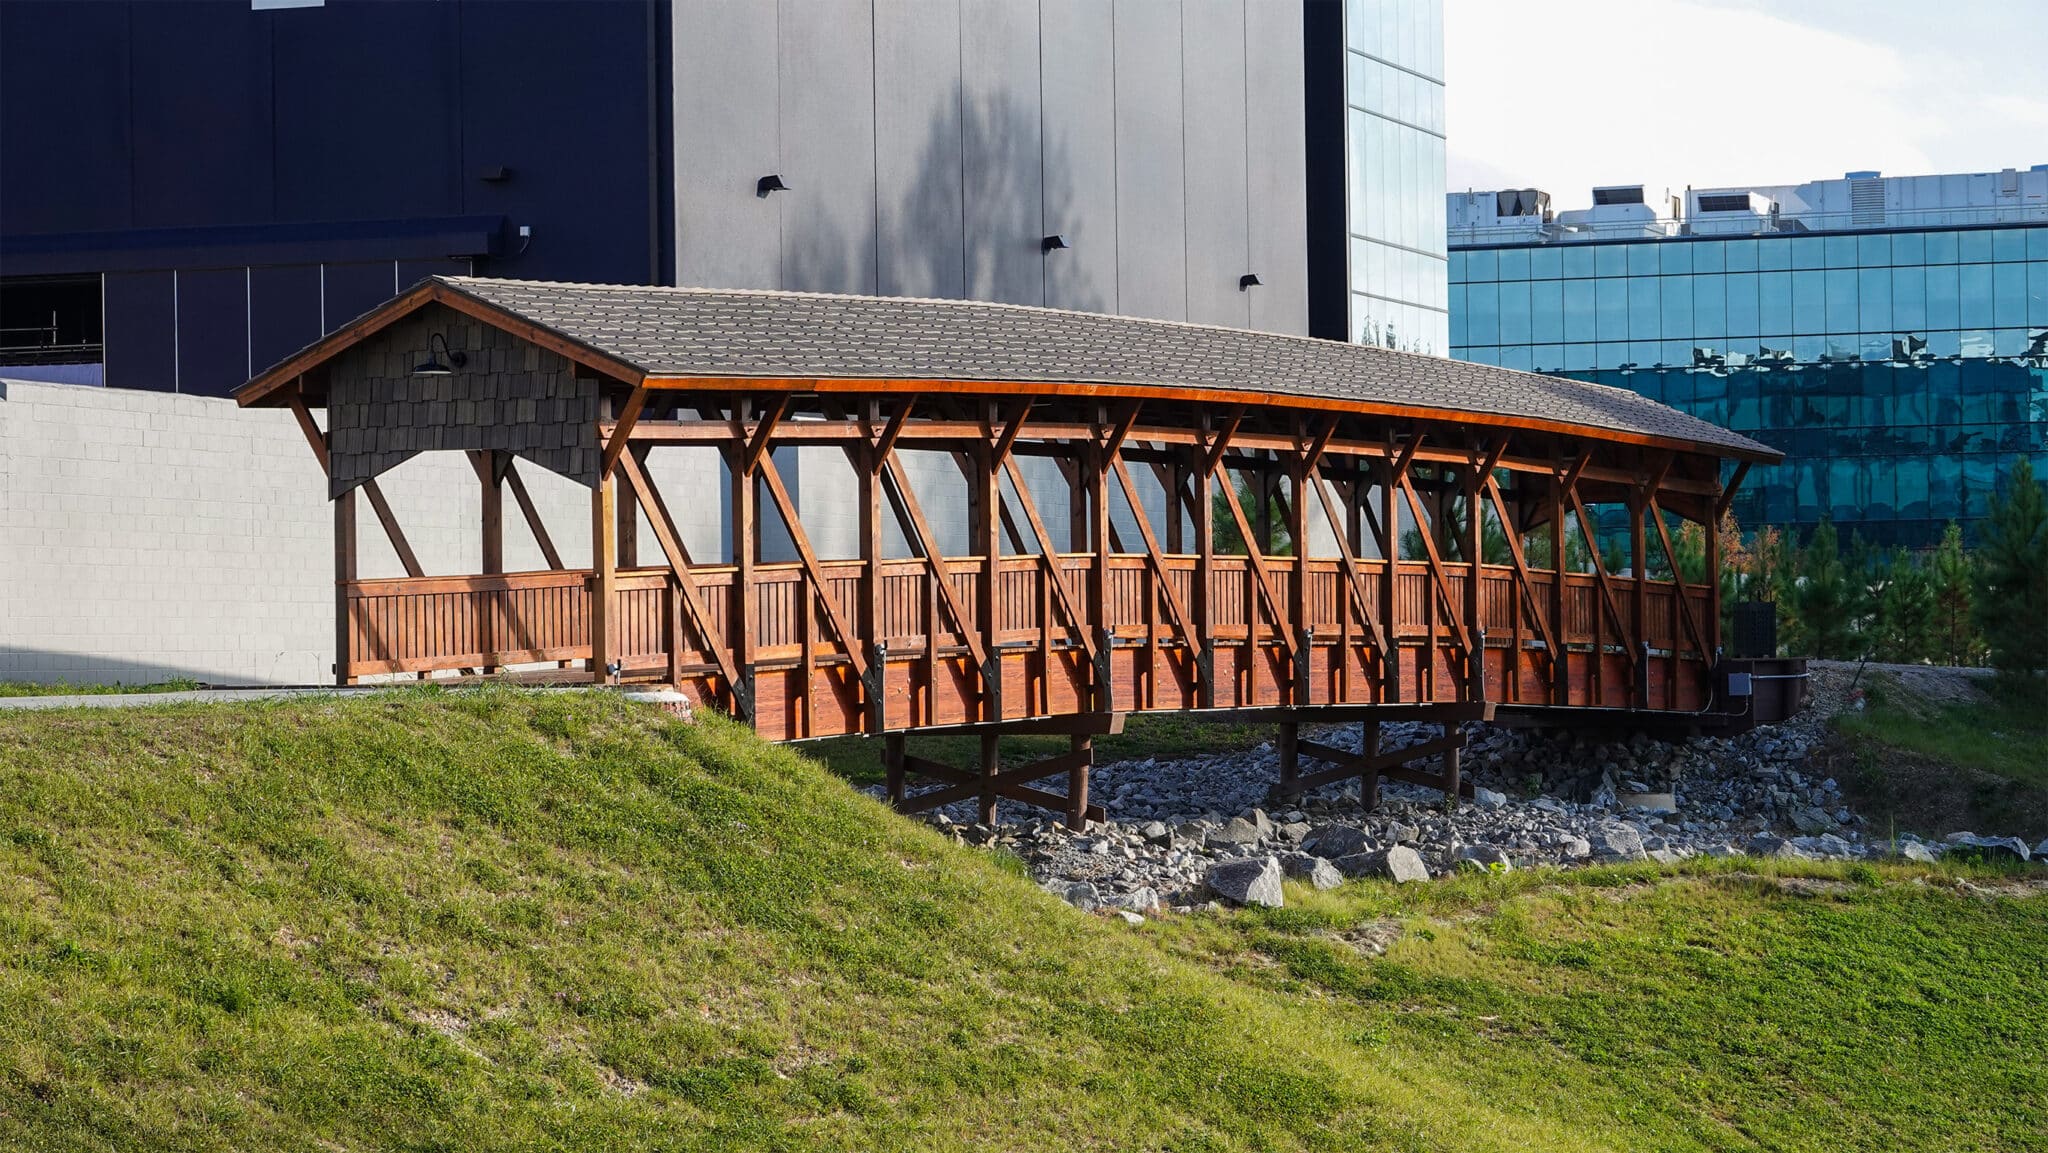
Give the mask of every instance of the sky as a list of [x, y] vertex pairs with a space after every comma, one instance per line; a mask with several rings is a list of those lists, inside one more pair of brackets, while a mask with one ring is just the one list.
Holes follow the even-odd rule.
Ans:
[[1742, 184], [1795, 184], [1873, 168], [1889, 175], [1988, 171], [2048, 163], [2048, 0], [1479, 0], [1445, 0], [1449, 191], [1533, 186], [1550, 192], [1556, 210], [1587, 207], [1595, 185], [1644, 183], [1647, 192]]

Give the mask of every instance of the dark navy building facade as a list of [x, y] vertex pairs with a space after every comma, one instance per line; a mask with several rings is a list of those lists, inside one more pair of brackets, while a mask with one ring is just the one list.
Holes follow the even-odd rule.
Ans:
[[576, 3], [389, 3], [355, 0], [286, 7], [276, 1], [77, 3], [12, 0], [0, 6], [0, 320], [10, 373], [129, 387], [221, 396], [252, 374], [430, 273], [456, 271], [546, 279], [646, 283], [663, 279], [668, 163], [666, 5], [655, 0], [582, 0]]

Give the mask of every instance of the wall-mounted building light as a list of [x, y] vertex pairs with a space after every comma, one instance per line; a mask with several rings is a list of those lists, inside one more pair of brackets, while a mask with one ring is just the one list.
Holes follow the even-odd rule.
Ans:
[[[456, 368], [464, 366], [468, 360], [466, 354], [458, 350], [451, 350], [444, 336], [437, 332], [430, 337], [426, 360], [414, 366], [410, 373], [415, 376], [452, 376], [451, 364]], [[438, 341], [442, 352], [446, 357], [446, 363], [434, 356], [434, 345]]]
[[1065, 234], [1052, 234], [1044, 237], [1042, 241], [1042, 251], [1047, 253], [1057, 250], [1068, 250], [1071, 246]]
[[1263, 283], [1257, 274], [1247, 273], [1240, 276], [1238, 283], [1240, 291], [1247, 291], [1250, 287], [1259, 286]]
[[757, 181], [757, 195], [764, 198], [777, 191], [786, 191], [790, 189], [779, 174], [771, 174], [760, 177]]
[[483, 182], [498, 183], [507, 181], [512, 175], [511, 169], [502, 165], [490, 165], [482, 168], [478, 176]]

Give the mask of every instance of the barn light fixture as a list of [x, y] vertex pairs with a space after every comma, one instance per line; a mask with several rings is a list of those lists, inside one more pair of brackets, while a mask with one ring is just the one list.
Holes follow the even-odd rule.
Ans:
[[773, 192], [790, 190], [788, 186], [779, 174], [771, 174], [760, 177], [757, 181], [757, 195], [764, 198]]
[[1240, 291], [1245, 291], [1252, 287], [1262, 285], [1262, 281], [1257, 274], [1247, 273], [1240, 276], [1238, 283]]
[[[466, 354], [458, 350], [451, 350], [444, 336], [440, 333], [435, 333], [430, 336], [426, 360], [414, 366], [410, 375], [419, 376], [452, 376], [451, 364], [456, 368], [464, 366], [468, 360]], [[442, 352], [446, 357], [446, 363], [434, 355], [434, 343], [438, 341]]]
[[1042, 241], [1042, 251], [1047, 253], [1057, 250], [1069, 249], [1071, 246], [1065, 234], [1052, 234], [1044, 237]]

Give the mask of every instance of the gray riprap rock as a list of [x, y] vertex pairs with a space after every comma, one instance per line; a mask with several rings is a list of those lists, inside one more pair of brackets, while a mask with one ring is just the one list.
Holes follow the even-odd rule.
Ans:
[[1334, 861], [1335, 867], [1346, 876], [1357, 877], [1369, 876], [1388, 877], [1399, 883], [1426, 881], [1430, 878], [1428, 868], [1420, 854], [1413, 848], [1403, 845], [1397, 845], [1387, 849], [1350, 855]]
[[1458, 850], [1457, 857], [1460, 867], [1501, 872], [1511, 871], [1513, 866], [1508, 854], [1498, 846], [1488, 845], [1467, 845]]
[[1609, 824], [1596, 829], [1589, 838], [1594, 856], [1603, 858], [1629, 860], [1640, 860], [1646, 857], [1640, 833], [1634, 827], [1623, 824]]
[[1315, 828], [1302, 843], [1303, 850], [1331, 860], [1365, 851], [1370, 840], [1363, 831], [1349, 826], [1334, 824], [1325, 824]]
[[1384, 833], [1388, 841], [1398, 844], [1412, 844], [1420, 840], [1420, 830], [1414, 826], [1398, 822], [1388, 824]]
[[1116, 916], [1132, 927], [1142, 926], [1145, 922], [1145, 917], [1135, 912], [1120, 909], [1116, 912]]
[[1978, 836], [1972, 834], [1960, 839], [1952, 835], [1949, 839], [1950, 846], [1945, 855], [1952, 855], [1964, 858], [1979, 858], [1989, 860], [2013, 860], [2024, 862], [2030, 859], [2031, 853], [2024, 841], [2017, 837], [2000, 837]]
[[1831, 832], [1839, 827], [1834, 818], [1826, 811], [1817, 807], [1801, 807], [1791, 813], [1790, 820], [1795, 829], [1804, 834], [1812, 835]]
[[1279, 824], [1275, 826], [1275, 835], [1279, 840], [1288, 844], [1300, 845], [1311, 831], [1311, 826], [1305, 821], [1293, 821]]
[[1593, 854], [1592, 843], [1585, 838], [1573, 835], [1565, 835], [1558, 844], [1558, 849], [1563, 859], [1576, 861], [1586, 859]]
[[1123, 909], [1141, 913], [1150, 913], [1159, 908], [1163, 903], [1157, 891], [1149, 886], [1142, 886], [1128, 892], [1109, 896], [1101, 900], [1101, 906], [1108, 908]]
[[1152, 820], [1142, 825], [1139, 830], [1140, 836], [1149, 844], [1171, 848], [1174, 838], [1172, 830], [1162, 821]]
[[2033, 857], [2044, 860], [2048, 860], [2048, 838], [2044, 838], [2041, 842], [2034, 847], [2033, 852]]
[[1063, 883], [1055, 881], [1047, 884], [1046, 889], [1075, 908], [1085, 912], [1091, 912], [1100, 907], [1102, 903], [1096, 886], [1091, 882], [1084, 881]]
[[1254, 904], [1275, 909], [1285, 904], [1281, 886], [1283, 873], [1278, 861], [1271, 856], [1230, 861], [1213, 866], [1206, 876], [1207, 887], [1221, 897], [1241, 905]]
[[1483, 809], [1496, 809], [1505, 807], [1509, 799], [1502, 793], [1482, 787], [1474, 787], [1473, 801], [1476, 806]]
[[1750, 838], [1747, 848], [1750, 855], [1761, 857], [1773, 857], [1793, 859], [1810, 859], [1814, 855], [1792, 840], [1778, 837], [1765, 833], [1760, 833]]
[[1923, 844], [1917, 841], [1906, 841], [1899, 846], [1898, 853], [1901, 858], [1912, 861], [1931, 864], [1937, 861], [1937, 856]]
[[1253, 822], [1241, 817], [1232, 819], [1221, 827], [1208, 832], [1203, 842], [1207, 847], [1228, 846], [1248, 846], [1257, 844], [1261, 836], [1260, 830]]
[[1288, 876], [1308, 881], [1315, 889], [1322, 890], [1333, 888], [1342, 883], [1343, 876], [1328, 859], [1306, 853], [1295, 853], [1283, 858], [1283, 867]]

